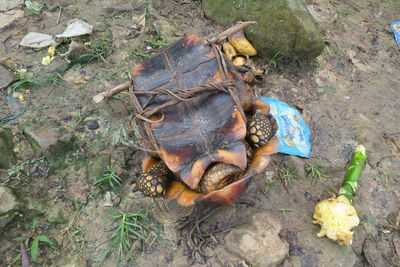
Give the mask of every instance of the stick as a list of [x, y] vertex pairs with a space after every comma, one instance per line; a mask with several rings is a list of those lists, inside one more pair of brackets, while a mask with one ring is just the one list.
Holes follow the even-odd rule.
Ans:
[[60, 20], [62, 12], [62, 8], [60, 5], [60, 7], [57, 20], [57, 26], [60, 22]]
[[[207, 38], [208, 42], [212, 42], [214, 43], [224, 39], [233, 34], [239, 31], [244, 29], [246, 27], [258, 23], [255, 21], [248, 21], [246, 22], [238, 22], [238, 23], [219, 34], [212, 36], [209, 38]], [[107, 91], [100, 93], [92, 98], [92, 100], [96, 103], [98, 103], [102, 101], [106, 98], [108, 98], [121, 92], [127, 90], [132, 85], [131, 81], [127, 81]]]
[[127, 81], [111, 89], [98, 94], [91, 99], [96, 103], [98, 103], [102, 101], [106, 98], [107, 98], [111, 97], [123, 91], [128, 90], [132, 83], [131, 81]]
[[233, 26], [222, 32], [209, 38], [208, 39], [209, 42], [214, 42], [214, 43], [222, 40], [233, 34], [238, 32], [249, 26], [258, 23], [255, 21], [248, 21], [246, 22], [239, 22]]

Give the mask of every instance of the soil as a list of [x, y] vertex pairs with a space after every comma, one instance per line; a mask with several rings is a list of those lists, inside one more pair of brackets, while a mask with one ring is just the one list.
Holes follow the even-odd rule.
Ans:
[[[283, 154], [275, 155], [273, 161], [264, 172], [254, 179], [239, 203], [219, 209], [202, 224], [204, 232], [215, 231], [214, 238], [204, 249], [204, 257], [197, 256], [191, 263], [173, 222], [157, 222], [154, 215], [148, 215], [149, 224], [155, 236], [143, 242], [135, 241], [123, 255], [120, 264], [124, 266], [198, 266], [247, 266], [243, 259], [227, 251], [224, 237], [228, 231], [241, 226], [250, 215], [263, 210], [278, 218], [282, 224], [281, 239], [289, 244], [289, 252], [282, 266], [400, 266], [399, 224], [400, 202], [400, 94], [399, 51], [388, 23], [399, 19], [400, 3], [394, 0], [306, 0], [307, 7], [316, 20], [326, 40], [326, 47], [322, 55], [309, 61], [280, 60], [273, 65], [269, 59], [254, 58], [257, 65], [268, 69], [264, 83], [255, 86], [257, 95], [278, 98], [299, 109], [312, 130], [312, 151], [310, 159], [295, 159]], [[18, 237], [33, 238], [39, 234], [47, 236], [57, 244], [57, 251], [41, 243], [38, 264], [45, 266], [113, 266], [119, 264], [118, 253], [114, 251], [102, 262], [97, 261], [109, 246], [108, 240], [116, 223], [110, 216], [123, 212], [135, 212], [142, 208], [154, 206], [154, 202], [132, 190], [131, 180], [140, 173], [141, 152], [129, 146], [123, 130], [132, 108], [127, 95], [123, 94], [97, 105], [91, 101], [93, 96], [128, 79], [130, 70], [147, 55], [156, 54], [160, 42], [170, 43], [187, 34], [193, 33], [206, 37], [222, 31], [221, 27], [204, 18], [200, 1], [123, 1], [119, 0], [85, 1], [48, 0], [42, 12], [34, 13], [25, 11], [25, 15], [0, 31], [0, 61], [12, 70], [27, 69], [26, 75], [40, 80], [39, 85], [26, 83], [14, 90], [23, 94], [25, 112], [18, 118], [0, 126], [12, 129], [17, 163], [21, 170], [12, 172], [0, 171], [0, 182], [14, 188], [18, 196], [29, 204], [26, 212], [22, 210], [0, 236], [0, 265], [5, 266], [17, 266], [21, 264]], [[369, 152], [368, 162], [358, 188], [354, 204], [362, 222], [355, 230], [354, 241], [350, 247], [341, 247], [324, 238], [315, 237], [320, 228], [312, 223], [313, 208], [318, 201], [332, 196], [339, 187], [356, 143], [363, 143]], [[80, 18], [94, 26], [94, 34], [83, 41], [98, 46], [97, 52], [102, 54], [89, 62], [68, 62], [59, 54], [67, 51], [67, 43], [58, 47], [55, 59], [49, 66], [41, 66], [41, 58], [47, 54], [46, 49], [38, 51], [17, 46], [27, 32], [60, 33], [72, 18]], [[67, 150], [63, 167], [52, 168], [31, 147], [24, 131], [27, 125], [44, 123], [49, 120], [78, 138]], [[94, 186], [108, 164], [123, 180], [115, 190]], [[16, 107], [5, 97], [12, 94], [9, 89], [0, 89], [0, 118], [19, 111], [22, 107]], [[311, 164], [322, 166], [323, 177], [312, 179], [306, 170]], [[214, 205], [196, 207], [193, 214], [206, 214]], [[302, 170], [289, 179], [285, 171], [294, 167]], [[145, 14], [146, 26], [142, 30], [138, 25]]]

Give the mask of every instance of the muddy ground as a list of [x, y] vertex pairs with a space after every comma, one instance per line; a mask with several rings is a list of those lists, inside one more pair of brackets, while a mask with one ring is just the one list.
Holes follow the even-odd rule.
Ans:
[[[161, 2], [105, 0], [101, 1], [48, 1], [44, 9], [37, 13], [28, 12], [0, 32], [0, 51], [2, 63], [14, 71], [26, 69], [25, 77], [36, 78], [37, 83], [27, 82], [13, 89], [25, 96], [23, 115], [0, 126], [12, 129], [16, 162], [10, 169], [0, 172], [1, 183], [15, 188], [18, 197], [28, 203], [7, 227], [0, 239], [1, 266], [21, 266], [19, 238], [29, 239], [28, 249], [37, 235], [45, 235], [55, 242], [57, 251], [44, 243], [39, 246], [38, 264], [45, 266], [114, 266], [119, 263], [117, 250], [113, 250], [103, 261], [99, 261], [110, 246], [109, 240], [117, 223], [109, 215], [140, 211], [148, 220], [145, 240], [132, 242], [120, 261], [122, 266], [187, 266], [192, 263], [180, 238], [186, 233], [175, 232], [175, 223], [158, 223], [147, 209], [154, 210], [155, 203], [132, 191], [131, 181], [140, 171], [141, 152], [127, 146], [123, 128], [132, 109], [128, 96], [123, 94], [100, 104], [93, 104], [91, 97], [126, 80], [132, 67], [146, 56], [156, 53], [158, 48], [191, 32], [206, 37], [223, 29], [203, 17], [200, 1], [167, 1]], [[281, 60], [273, 64], [269, 59], [255, 58], [257, 65], [268, 68], [264, 83], [256, 86], [256, 95], [278, 98], [299, 109], [312, 130], [312, 159], [300, 159], [284, 155], [276, 155], [266, 171], [256, 177], [239, 203], [219, 209], [202, 224], [203, 233], [214, 232], [214, 237], [204, 249], [205, 257], [195, 256], [193, 265], [224, 266], [247, 266], [242, 257], [230, 252], [238, 244], [226, 243], [224, 237], [230, 231], [241, 227], [248, 217], [264, 210], [280, 224], [280, 239], [289, 246], [288, 254], [281, 264], [287, 266], [400, 266], [400, 235], [399, 231], [400, 193], [400, 128], [399, 53], [388, 23], [399, 19], [400, 5], [398, 1], [346, 0], [307, 0], [306, 4], [318, 23], [326, 41], [326, 47], [322, 55], [313, 60]], [[339, 187], [356, 143], [364, 143], [369, 152], [368, 162], [358, 189], [355, 204], [362, 223], [355, 229], [354, 242], [350, 247], [342, 247], [328, 240], [315, 237], [320, 227], [312, 224], [313, 208], [318, 201], [330, 197]], [[74, 18], [81, 18], [94, 26], [94, 34], [87, 41], [97, 48], [91, 62], [69, 63], [59, 54], [67, 51], [67, 44], [58, 47], [55, 60], [47, 67], [39, 64], [47, 52], [17, 47], [24, 34], [32, 31], [50, 33], [62, 32], [67, 22]], [[36, 125], [48, 129], [63, 129], [64, 135], [71, 137], [65, 151], [66, 161], [41, 157], [31, 146], [26, 133]], [[107, 166], [122, 178], [122, 184], [114, 188], [94, 186]], [[19, 110], [5, 97], [12, 94], [10, 87], [0, 91], [0, 118]], [[312, 180], [306, 167], [320, 165], [323, 176]], [[200, 206], [194, 214], [207, 214], [215, 206]], [[145, 14], [146, 26], [142, 31], [138, 25]], [[90, 130], [93, 120], [99, 124], [98, 129]]]

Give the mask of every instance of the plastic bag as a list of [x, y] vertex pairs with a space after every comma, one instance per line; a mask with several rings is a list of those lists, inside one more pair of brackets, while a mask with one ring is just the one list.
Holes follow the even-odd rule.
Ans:
[[400, 46], [400, 21], [398, 21], [390, 23], [391, 28], [394, 34], [397, 45]]
[[279, 141], [279, 152], [282, 153], [304, 157], [309, 158], [311, 148], [310, 137], [310, 131], [308, 126], [303, 119], [299, 111], [291, 107], [286, 103], [276, 99], [263, 97], [260, 99], [269, 104], [271, 108], [270, 113], [274, 116], [277, 121], [279, 128], [277, 134]]

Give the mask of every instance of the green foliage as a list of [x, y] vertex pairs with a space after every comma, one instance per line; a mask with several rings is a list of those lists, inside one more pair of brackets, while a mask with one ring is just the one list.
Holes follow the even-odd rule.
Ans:
[[318, 180], [322, 183], [324, 178], [326, 178], [326, 176], [322, 171], [322, 165], [312, 163], [308, 163], [307, 165], [306, 163], [306, 169], [308, 173], [308, 177], [312, 179], [312, 184], [315, 184], [317, 181]]
[[122, 180], [111, 167], [107, 167], [104, 169], [104, 173], [102, 177], [101, 177], [95, 182], [95, 186], [96, 186], [101, 190], [103, 190], [105, 185], [107, 185], [113, 189], [114, 190], [121, 184]]
[[273, 187], [277, 185], [277, 182], [273, 181], [266, 181], [265, 184], [263, 191], [264, 195], [265, 194]]
[[283, 58], [283, 54], [279, 51], [278, 52], [277, 51], [273, 57], [272, 57], [267, 64], [268, 67], [271, 67], [276, 68], [277, 66], [278, 61], [279, 61]]
[[150, 38], [152, 39], [148, 39], [144, 41], [149, 45], [154, 48], [160, 48], [164, 47], [168, 45], [168, 41], [167, 43], [165, 40], [158, 38], [160, 39]]
[[109, 245], [105, 251], [104, 250], [102, 254], [96, 261], [102, 262], [112, 253], [116, 250], [117, 256], [117, 265], [121, 264], [122, 256], [127, 255], [130, 259], [132, 256], [128, 254], [133, 243], [138, 240], [142, 242], [151, 246], [158, 237], [160, 233], [156, 231], [151, 225], [151, 222], [149, 218], [148, 209], [140, 209], [139, 211], [132, 213], [127, 213], [120, 211], [118, 215], [113, 215], [112, 218], [117, 225], [114, 229], [109, 231], [113, 231], [112, 236], [106, 241], [109, 241]]
[[9, 86], [9, 93], [12, 93], [20, 89], [32, 89], [45, 86], [49, 84], [57, 84], [62, 80], [62, 76], [58, 73], [51, 73], [40, 75], [34, 77], [30, 75], [30, 74], [26, 72], [17, 71], [15, 72], [14, 72], [16, 77], [15, 81]]
[[130, 56], [134, 58], [139, 61], [140, 61], [144, 59], [149, 58], [151, 55], [148, 54], [137, 46], [134, 50], [126, 49], [125, 50], [129, 55]]
[[112, 46], [113, 40], [107, 37], [103, 36], [99, 36], [95, 38], [91, 42], [87, 43], [87, 47], [89, 48], [89, 52], [80, 56], [80, 60], [83, 62], [87, 62], [90, 63], [94, 61], [101, 61], [106, 62], [106, 57], [113, 52], [113, 48]]
[[[54, 250], [58, 250], [56, 245], [48, 236], [44, 235], [38, 235], [34, 237], [23, 238], [25, 237], [18, 237], [13, 239], [16, 241], [23, 241], [28, 249], [27, 249], [30, 253], [31, 259], [35, 262], [37, 262], [37, 259], [40, 253], [40, 244], [48, 245], [50, 247]], [[20, 259], [20, 255], [16, 255], [16, 260]], [[29, 245], [30, 242], [30, 247]]]
[[292, 180], [296, 178], [296, 175], [291, 172], [287, 169], [284, 169], [281, 174], [281, 177], [285, 183], [286, 184], [290, 184]]

